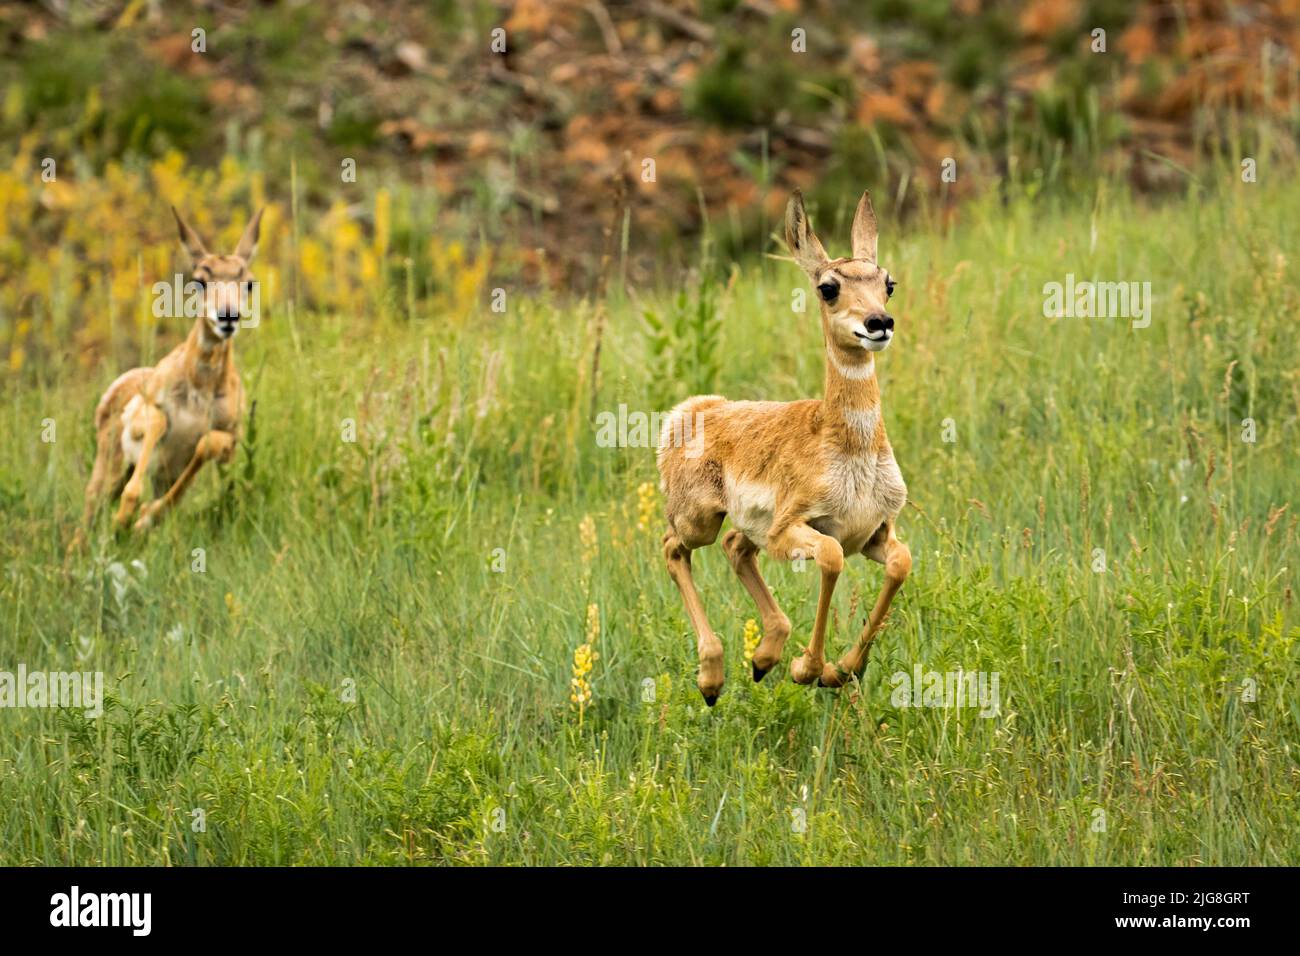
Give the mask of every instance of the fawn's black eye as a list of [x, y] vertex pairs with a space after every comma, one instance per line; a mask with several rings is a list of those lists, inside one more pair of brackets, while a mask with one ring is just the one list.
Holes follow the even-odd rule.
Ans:
[[831, 304], [838, 296], [839, 292], [839, 288], [838, 284], [831, 282], [824, 282], [818, 286], [818, 290], [824, 301]]
[[892, 297], [895, 287], [895, 283], [893, 279], [886, 277], [886, 288], [887, 298]]

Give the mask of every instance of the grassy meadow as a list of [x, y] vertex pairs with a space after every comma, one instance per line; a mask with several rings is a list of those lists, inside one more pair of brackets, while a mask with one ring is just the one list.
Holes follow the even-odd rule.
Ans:
[[[0, 864], [1300, 864], [1300, 622], [1295, 605], [1300, 361], [1296, 339], [1300, 185], [1247, 185], [1225, 178], [1225, 187], [1152, 206], [1112, 186], [1069, 200], [974, 200], [948, 230], [919, 226], [900, 234], [882, 207], [881, 261], [898, 281], [896, 342], [878, 360], [887, 426], [912, 498], [899, 523], [916, 563], [861, 683], [840, 693], [793, 685], [787, 665], [811, 632], [817, 573], [763, 560], [764, 572], [795, 627], [782, 665], [755, 685], [745, 661], [746, 621], [759, 617], [716, 546], [695, 556], [701, 596], [728, 653], [726, 688], [711, 710], [696, 691], [694, 639], [658, 548], [663, 522], [651, 449], [598, 446], [594, 413], [661, 410], [699, 390], [740, 398], [794, 399], [820, 394], [824, 357], [816, 313], [792, 311], [793, 290], [808, 288], [793, 265], [770, 259], [709, 268], [683, 287], [587, 299], [508, 288], [499, 314], [478, 277], [473, 308], [317, 309], [264, 300], [264, 321], [235, 340], [255, 419], [232, 467], [203, 474], [185, 503], [148, 538], [114, 537], [102, 522], [86, 555], [64, 561], [93, 452], [91, 414], [100, 391], [137, 355], [156, 361], [186, 330], [118, 317], [104, 358], [85, 368], [76, 347], [33, 349], [6, 380], [0, 412], [0, 615], [4, 631], [2, 670], [102, 670], [108, 702], [99, 720], [70, 709], [0, 710]], [[1043, 283], [1090, 278], [1152, 283], [1152, 322], [1043, 317]], [[914, 669], [998, 672], [1002, 712], [895, 706], [889, 675]], [[835, 657], [853, 638], [882, 581], [881, 566], [854, 560], [840, 580], [827, 652]], [[831, 255], [845, 252], [851, 199], [812, 213]]]

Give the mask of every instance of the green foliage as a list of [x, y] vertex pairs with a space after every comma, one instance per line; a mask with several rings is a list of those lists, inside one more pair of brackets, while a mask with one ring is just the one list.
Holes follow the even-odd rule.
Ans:
[[670, 299], [664, 312], [648, 308], [642, 312], [649, 358], [662, 385], [655, 394], [656, 407], [667, 408], [689, 395], [714, 393], [720, 368], [722, 319], [719, 288], [714, 280], [697, 276], [688, 288], [684, 288]]
[[687, 109], [694, 116], [725, 128], [750, 129], [772, 123], [779, 114], [786, 114], [810, 123], [838, 100], [848, 99], [850, 86], [847, 77], [828, 71], [816, 73], [797, 68], [786, 55], [773, 55], [774, 48], [789, 51], [790, 29], [775, 29], [762, 37], [742, 36], [726, 40], [718, 57], [702, 70], [687, 92]]
[[199, 87], [147, 57], [142, 57], [126, 38], [92, 31], [59, 32], [25, 50], [10, 74], [22, 110], [6, 117], [5, 134], [13, 138], [31, 129], [48, 130], [53, 148], [84, 150], [93, 143], [103, 156], [160, 155], [170, 148], [190, 151], [209, 141], [209, 107]]

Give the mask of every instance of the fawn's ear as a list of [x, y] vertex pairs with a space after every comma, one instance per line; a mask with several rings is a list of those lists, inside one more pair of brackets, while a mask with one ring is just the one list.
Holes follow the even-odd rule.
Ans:
[[180, 241], [195, 264], [209, 254], [202, 240], [198, 235], [183, 219], [174, 206], [170, 207], [178, 226]]
[[797, 188], [791, 196], [786, 209], [785, 234], [786, 241], [796, 263], [813, 279], [829, 260], [822, 245], [813, 232], [804, 206], [801, 192]]
[[854, 258], [865, 259], [873, 263], [877, 262], [877, 223], [868, 192], [864, 191], [857, 208], [852, 226], [851, 236], [852, 254]]
[[235, 255], [242, 259], [247, 263], [251, 262], [256, 251], [259, 234], [260, 221], [265, 207], [259, 209], [247, 226], [235, 251]]

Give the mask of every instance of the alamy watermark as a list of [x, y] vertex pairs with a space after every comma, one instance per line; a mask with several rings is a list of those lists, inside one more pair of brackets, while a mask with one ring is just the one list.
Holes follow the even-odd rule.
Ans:
[[602, 411], [596, 415], [596, 443], [598, 447], [647, 448], [652, 446], [658, 448], [668, 446], [685, 448], [685, 457], [689, 459], [699, 458], [704, 448], [704, 414], [698, 412], [693, 415], [675, 411], [650, 413], [629, 409], [625, 403], [620, 403], [616, 411]]
[[115, 893], [81, 892], [79, 885], [73, 885], [68, 893], [55, 893], [50, 900], [51, 910], [49, 921], [52, 927], [119, 927], [131, 929], [134, 937], [150, 936], [152, 894], [147, 892]]
[[16, 672], [0, 671], [0, 708], [82, 708], [87, 718], [94, 719], [103, 715], [103, 672], [28, 671], [25, 664], [19, 664]]
[[214, 280], [204, 283], [194, 280], [186, 281], [180, 273], [173, 275], [171, 281], [157, 281], [152, 288], [152, 313], [155, 318], [176, 318], [195, 319], [207, 316], [209, 312], [239, 315], [241, 328], [256, 328], [260, 322], [260, 284], [257, 279], [239, 280]]
[[1152, 294], [1150, 281], [1107, 282], [1077, 281], [1073, 273], [1067, 273], [1065, 283], [1051, 281], [1043, 285], [1043, 316], [1050, 318], [1130, 318], [1132, 328], [1148, 328], [1151, 323]]
[[890, 699], [892, 705], [899, 708], [916, 707], [943, 708], [980, 708], [980, 717], [989, 718], [1000, 715], [1000, 672], [993, 672], [957, 670], [942, 673], [935, 671], [923, 671], [920, 664], [915, 664], [912, 673], [900, 671], [891, 675], [890, 682], [894, 689]]

